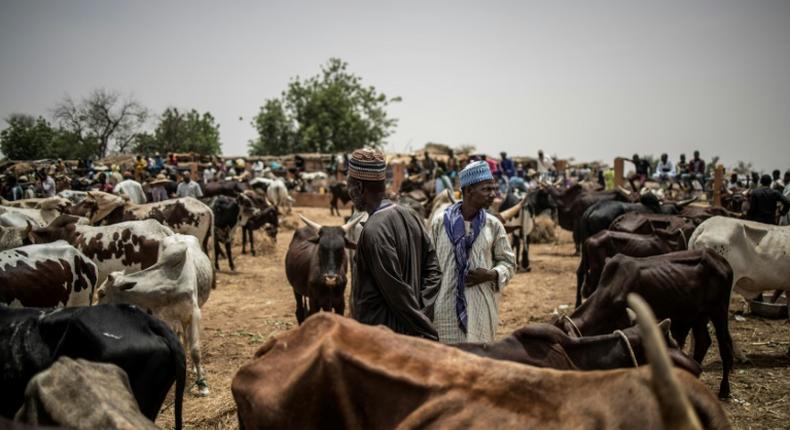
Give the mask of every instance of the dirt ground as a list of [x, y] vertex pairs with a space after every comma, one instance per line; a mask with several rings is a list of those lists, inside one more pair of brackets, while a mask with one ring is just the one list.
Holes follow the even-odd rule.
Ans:
[[[237, 272], [229, 272], [226, 261], [222, 260], [216, 288], [203, 308], [201, 351], [211, 394], [203, 399], [188, 392], [185, 396], [183, 418], [187, 429], [226, 429], [238, 427], [230, 386], [234, 374], [269, 336], [296, 327], [294, 298], [284, 272], [284, 257], [293, 232], [283, 227], [275, 244], [257, 233], [257, 256], [241, 255], [239, 244], [234, 249]], [[786, 355], [790, 341], [790, 326], [785, 321], [769, 320], [746, 314], [744, 322], [735, 319], [735, 311], [742, 309], [740, 296], [732, 299], [730, 325], [733, 337], [752, 360], [750, 364], [737, 364], [731, 378], [732, 398], [722, 404], [735, 429], [790, 429], [790, 358]], [[575, 295], [575, 272], [579, 257], [573, 257], [573, 246], [568, 232], [559, 232], [559, 243], [531, 246], [532, 272], [518, 274], [503, 292], [498, 336], [503, 336], [530, 322], [548, 322], [555, 313], [570, 313]], [[702, 379], [714, 393], [718, 392], [721, 373], [721, 364], [715, 342], [704, 362]], [[321, 208], [296, 208], [295, 211], [326, 225], [341, 224], [341, 217], [329, 217], [329, 210]], [[164, 428], [173, 428], [172, 392], [156, 423]], [[285, 225], [295, 226], [297, 218], [292, 215], [286, 220]], [[194, 374], [189, 374], [187, 385], [194, 383]]]

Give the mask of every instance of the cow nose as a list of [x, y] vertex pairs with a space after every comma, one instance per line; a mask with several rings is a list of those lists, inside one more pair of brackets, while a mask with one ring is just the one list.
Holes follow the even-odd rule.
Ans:
[[337, 285], [338, 280], [338, 276], [336, 275], [325, 275], [324, 278], [325, 284], [329, 286], [333, 286]]

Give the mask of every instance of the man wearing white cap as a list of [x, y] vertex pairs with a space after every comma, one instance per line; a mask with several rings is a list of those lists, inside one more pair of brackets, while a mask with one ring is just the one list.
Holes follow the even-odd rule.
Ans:
[[493, 342], [499, 320], [499, 300], [501, 290], [513, 276], [515, 264], [515, 256], [509, 243], [505, 229], [501, 222], [484, 210], [492, 204], [497, 193], [497, 184], [486, 162], [477, 161], [469, 164], [459, 175], [464, 200], [447, 208], [443, 217], [434, 217], [431, 227], [431, 232], [440, 266], [443, 270], [441, 287], [435, 304], [434, 323], [438, 331], [440, 343], [480, 342]]
[[437, 262], [435, 250], [423, 223], [416, 213], [385, 199], [386, 164], [383, 155], [378, 151], [367, 149], [359, 149], [354, 151], [349, 161], [348, 191], [356, 209], [367, 212], [369, 217], [358, 240], [353, 268], [351, 300], [352, 317], [362, 323], [373, 325], [384, 325], [398, 333], [438, 340], [437, 333], [432, 324], [434, 302], [441, 278], [441, 272]]

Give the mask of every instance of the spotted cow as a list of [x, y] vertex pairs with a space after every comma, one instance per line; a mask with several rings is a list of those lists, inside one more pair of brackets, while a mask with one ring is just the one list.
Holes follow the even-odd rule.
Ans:
[[97, 267], [91, 260], [78, 250], [64, 241], [58, 241], [49, 244], [24, 246], [0, 252], [0, 303], [12, 306], [35, 307], [87, 306], [91, 304], [91, 299], [97, 280]]

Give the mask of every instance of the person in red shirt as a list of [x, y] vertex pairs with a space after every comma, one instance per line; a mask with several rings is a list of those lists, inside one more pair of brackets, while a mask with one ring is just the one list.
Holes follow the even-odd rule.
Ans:
[[498, 163], [494, 160], [493, 159], [489, 159], [486, 155], [482, 155], [482, 160], [486, 162], [487, 163], [492, 174], [496, 177], [498, 173]]

